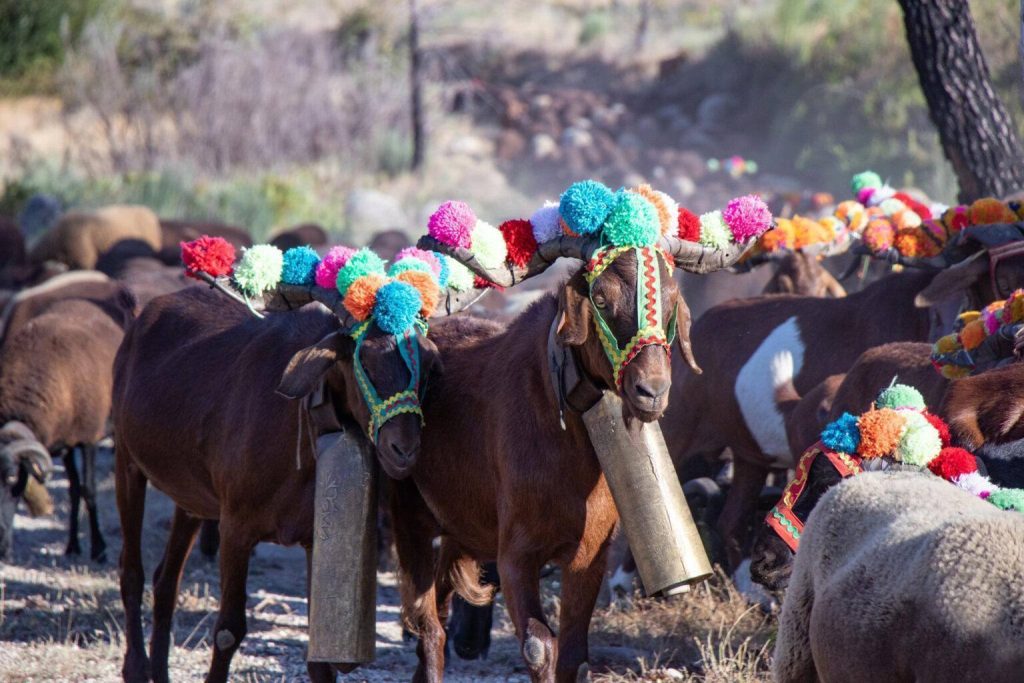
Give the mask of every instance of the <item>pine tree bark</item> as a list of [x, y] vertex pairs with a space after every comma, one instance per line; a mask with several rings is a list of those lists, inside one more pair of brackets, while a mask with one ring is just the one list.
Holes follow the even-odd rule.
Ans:
[[932, 120], [938, 130], [944, 152], [955, 170], [960, 186], [959, 200], [966, 203], [985, 196], [1001, 197], [1024, 188], [1024, 157], [1012, 119], [991, 86], [989, 71], [980, 47], [967, 0], [898, 0], [904, 14], [905, 31], [913, 60]]
[[409, 40], [410, 60], [409, 64], [410, 88], [410, 109], [412, 140], [413, 148], [412, 152], [411, 165], [412, 170], [417, 171], [421, 168], [424, 160], [425, 146], [425, 139], [423, 115], [422, 90], [423, 89], [420, 46], [419, 42], [420, 18], [417, 0], [409, 0]]

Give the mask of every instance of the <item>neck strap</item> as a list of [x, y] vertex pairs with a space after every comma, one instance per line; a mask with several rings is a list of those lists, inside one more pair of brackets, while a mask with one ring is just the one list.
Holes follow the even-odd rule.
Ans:
[[[675, 309], [669, 317], [669, 333], [666, 335], [662, 307], [661, 272], [659, 258], [668, 262], [664, 253], [655, 247], [608, 247], [597, 250], [586, 267], [584, 276], [588, 284], [591, 307], [600, 341], [613, 370], [616, 388], [621, 390], [625, 368], [647, 346], [662, 346], [671, 359], [670, 345], [675, 335]], [[624, 347], [619, 347], [618, 341], [593, 300], [593, 283], [618, 258], [628, 252], [634, 252], [637, 266], [636, 289], [637, 331]]]
[[353, 363], [354, 371], [360, 391], [370, 413], [367, 433], [372, 442], [376, 445], [381, 427], [389, 420], [398, 415], [407, 413], [419, 415], [422, 425], [423, 415], [419, 397], [421, 362], [417, 334], [426, 334], [426, 324], [419, 320], [403, 333], [394, 336], [399, 353], [410, 374], [409, 383], [405, 389], [382, 400], [361, 363], [361, 348], [373, 319], [370, 318], [359, 325], [351, 334], [355, 344]]

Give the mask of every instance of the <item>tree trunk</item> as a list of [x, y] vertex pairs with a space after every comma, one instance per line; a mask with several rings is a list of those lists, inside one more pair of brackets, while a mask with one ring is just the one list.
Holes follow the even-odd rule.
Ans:
[[1024, 166], [1020, 144], [1011, 118], [991, 86], [988, 68], [979, 44], [967, 0], [898, 0], [903, 10], [906, 34], [912, 57], [932, 120], [938, 130], [945, 155], [952, 165], [960, 185], [959, 201], [966, 202], [989, 195], [1001, 197], [1024, 188]]
[[423, 162], [425, 141], [424, 134], [422, 95], [421, 56], [419, 46], [419, 14], [417, 0], [409, 0], [410, 23], [409, 28], [410, 74], [411, 120], [413, 150], [411, 164], [412, 170], [419, 170]]

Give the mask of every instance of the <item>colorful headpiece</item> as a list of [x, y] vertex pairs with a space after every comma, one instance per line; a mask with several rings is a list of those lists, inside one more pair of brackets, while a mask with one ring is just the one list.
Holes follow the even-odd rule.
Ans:
[[1007, 339], [1013, 339], [1017, 327], [1024, 322], [1024, 290], [1018, 289], [1012, 293], [1008, 299], [993, 302], [980, 311], [967, 311], [959, 314], [953, 332], [938, 339], [934, 344], [931, 359], [934, 367], [947, 379], [957, 379], [971, 374], [981, 365], [987, 365], [986, 361], [998, 361], [990, 355], [999, 351], [988, 343], [995, 335], [1002, 335]]
[[924, 468], [964, 490], [989, 501], [1004, 510], [1024, 511], [1024, 490], [1000, 488], [979, 472], [974, 456], [964, 449], [950, 446], [949, 428], [942, 419], [927, 410], [923, 396], [914, 387], [894, 383], [879, 394], [870, 410], [857, 417], [847, 412], [826, 426], [818, 443], [807, 450], [800, 459], [794, 479], [788, 484], [780, 501], [767, 516], [766, 521], [795, 552], [798, 547], [803, 524], [792, 511], [805, 486], [812, 463], [819, 455], [828, 458], [843, 478], [863, 472], [865, 461], [884, 460]]

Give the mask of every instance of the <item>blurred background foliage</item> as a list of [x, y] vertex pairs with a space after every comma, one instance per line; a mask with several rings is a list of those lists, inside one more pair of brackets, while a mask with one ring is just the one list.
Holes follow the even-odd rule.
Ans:
[[[429, 145], [426, 168], [410, 173], [408, 3], [367, 0], [0, 0], [0, 135], [17, 127], [6, 147], [0, 139], [1, 212], [12, 212], [32, 191], [54, 193], [70, 204], [96, 205], [112, 201], [143, 202], [168, 215], [216, 218], [249, 226], [258, 235], [290, 222], [317, 220], [342, 237], [349, 230], [344, 203], [353, 187], [380, 187], [399, 198], [414, 225], [426, 204], [458, 193], [504, 217], [559, 191], [559, 167], [544, 168], [526, 153], [501, 156], [501, 135], [512, 126], [533, 132], [534, 122], [509, 121], [516, 109], [501, 100], [501, 87], [547, 93], [579, 88], [626, 107], [611, 136], [638, 174], [659, 176], [665, 166], [628, 150], [637, 145], [686, 150], [702, 159], [737, 154], [757, 161], [766, 185], [778, 179], [844, 196], [850, 174], [868, 168], [949, 202], [955, 195], [955, 181], [930, 123], [906, 44], [896, 0], [511, 0], [497, 5], [470, 0], [420, 0]], [[975, 0], [970, 3], [995, 85], [1023, 133], [1021, 68], [1017, 51], [1019, 3], [1015, 0]], [[47, 141], [30, 126], [5, 126], [4, 106], [27, 99], [57, 100], [58, 142]], [[700, 169], [682, 165], [697, 190], [690, 201], [700, 209], [706, 186]], [[695, 136], [684, 127], [703, 118], [722, 124]], [[615, 182], [630, 177], [627, 172], [595, 167], [594, 173]], [[676, 112], [672, 130], [654, 115], [668, 108]]]

